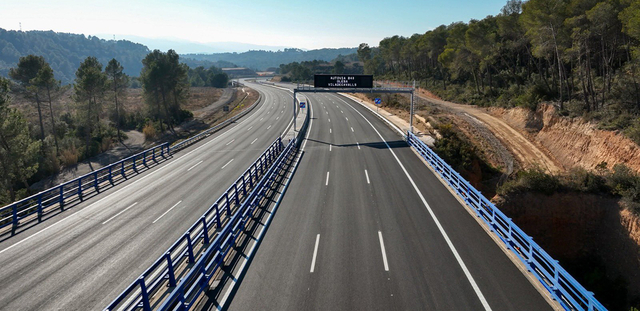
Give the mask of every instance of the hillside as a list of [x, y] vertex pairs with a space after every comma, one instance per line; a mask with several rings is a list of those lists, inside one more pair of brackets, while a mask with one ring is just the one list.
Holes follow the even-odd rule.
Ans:
[[51, 31], [29, 31], [25, 32], [0, 29], [0, 75], [6, 77], [10, 68], [15, 67], [20, 57], [32, 54], [43, 56], [50, 64], [55, 73], [57, 79], [61, 80], [63, 84], [71, 83], [75, 77], [75, 72], [82, 61], [89, 56], [95, 56], [104, 66], [111, 58], [116, 58], [123, 65], [125, 73], [132, 76], [138, 76], [142, 67], [141, 61], [150, 51], [146, 46], [124, 40], [104, 40], [96, 37], [65, 33], [58, 33]]
[[265, 70], [270, 67], [277, 67], [281, 64], [287, 64], [293, 62], [311, 61], [315, 60], [324, 61], [330, 61], [341, 55], [354, 54], [358, 50], [355, 48], [325, 48], [306, 51], [298, 49], [285, 49], [281, 51], [272, 51], [254, 50], [241, 53], [226, 53], [204, 54], [184, 54], [185, 57], [197, 60], [206, 60], [214, 62], [219, 61], [225, 61], [233, 63], [239, 66], [246, 67], [256, 70], [261, 71]]

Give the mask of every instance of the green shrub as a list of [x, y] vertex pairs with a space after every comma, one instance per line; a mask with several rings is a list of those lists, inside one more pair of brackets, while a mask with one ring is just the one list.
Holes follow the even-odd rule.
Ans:
[[503, 195], [513, 193], [528, 191], [542, 193], [548, 195], [550, 195], [559, 190], [562, 189], [560, 179], [556, 176], [548, 174], [539, 168], [531, 168], [533, 169], [519, 171], [513, 179], [509, 180], [497, 188], [497, 193]]

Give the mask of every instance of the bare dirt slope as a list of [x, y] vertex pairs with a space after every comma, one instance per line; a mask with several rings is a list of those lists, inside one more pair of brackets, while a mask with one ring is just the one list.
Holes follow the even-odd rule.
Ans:
[[417, 96], [422, 99], [438, 106], [442, 109], [464, 117], [470, 123], [481, 130], [484, 128], [488, 130], [500, 140], [504, 146], [511, 152], [522, 168], [540, 167], [552, 173], [556, 173], [561, 171], [565, 168], [545, 150], [544, 147], [530, 140], [522, 133], [503, 120], [493, 115], [486, 109], [470, 105], [463, 105], [445, 101], [422, 89], [418, 89]]

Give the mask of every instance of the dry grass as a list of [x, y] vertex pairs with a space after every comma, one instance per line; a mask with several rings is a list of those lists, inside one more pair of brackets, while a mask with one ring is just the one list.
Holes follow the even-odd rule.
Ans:
[[78, 152], [74, 145], [70, 148], [61, 150], [61, 157], [62, 163], [64, 167], [69, 167], [78, 163]]
[[144, 126], [143, 131], [144, 136], [145, 134], [145, 139], [147, 140], [151, 140], [155, 138], [157, 136], [157, 132], [155, 127], [150, 123], [148, 123]]

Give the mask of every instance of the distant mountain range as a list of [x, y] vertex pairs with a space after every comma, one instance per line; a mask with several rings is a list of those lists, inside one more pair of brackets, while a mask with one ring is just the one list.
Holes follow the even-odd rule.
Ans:
[[[115, 37], [118, 40], [127, 40], [145, 45], [151, 50], [156, 49], [165, 51], [169, 49], [173, 49], [180, 54], [186, 54], [190, 53], [197, 54], [226, 53], [238, 53], [253, 50], [259, 50], [274, 51], [283, 50], [291, 47], [283, 46], [278, 46], [258, 45], [246, 43], [234, 42], [218, 42], [202, 43], [178, 39], [154, 38], [150, 38], [128, 35], [120, 35]], [[99, 34], [98, 37], [108, 40], [113, 39], [113, 35], [103, 35]]]
[[[141, 60], [151, 51], [147, 46], [127, 40], [107, 40], [96, 37], [77, 34], [61, 33], [50, 31], [8, 31], [0, 28], [0, 75], [7, 77], [10, 68], [15, 67], [20, 57], [32, 54], [43, 56], [50, 63], [56, 77], [64, 84], [72, 83], [75, 78], [75, 72], [82, 61], [89, 56], [95, 56], [104, 66], [111, 58], [116, 58], [123, 66], [126, 73], [131, 76], [139, 76], [142, 66]], [[283, 64], [294, 62], [317, 60], [331, 61], [340, 55], [348, 55], [356, 52], [357, 48], [322, 49], [305, 51], [300, 49], [284, 48], [278, 51], [252, 50], [241, 53], [189, 54], [181, 54], [181, 61], [192, 67], [202, 66], [231, 67], [241, 66], [260, 71]], [[179, 52], [179, 41], [173, 48], [168, 40], [163, 50], [174, 49]], [[234, 46], [238, 48], [243, 44], [229, 43], [221, 43], [220, 46]], [[264, 46], [246, 45], [248, 47], [262, 47]], [[281, 47], [265, 47], [264, 48], [279, 48]]]

